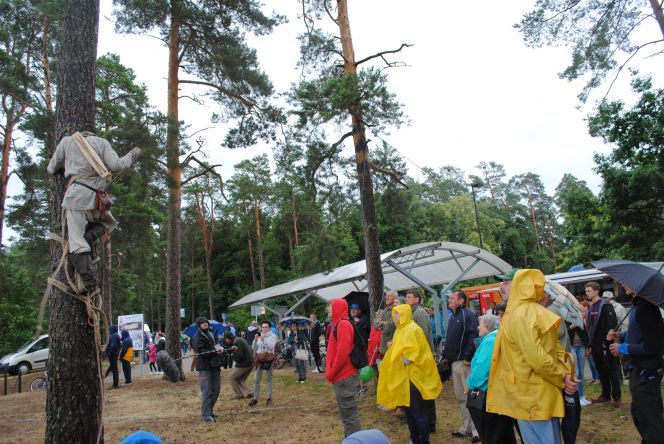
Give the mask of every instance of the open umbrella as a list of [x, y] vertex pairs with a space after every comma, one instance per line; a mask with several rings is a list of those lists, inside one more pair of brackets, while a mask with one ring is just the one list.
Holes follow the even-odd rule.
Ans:
[[290, 326], [294, 323], [301, 327], [303, 326], [308, 327], [312, 322], [310, 319], [304, 316], [295, 315], [285, 318], [281, 319], [279, 322], [279, 326], [282, 328]]
[[661, 308], [664, 308], [664, 277], [659, 270], [637, 263], [626, 260], [618, 260], [604, 259], [591, 262], [596, 268], [605, 273], [618, 282], [632, 289], [636, 295], [649, 302]]
[[553, 305], [557, 307], [563, 320], [567, 322], [575, 325], [584, 330], [584, 324], [581, 306], [576, 298], [563, 286], [547, 279], [545, 282], [544, 291], [552, 297]]

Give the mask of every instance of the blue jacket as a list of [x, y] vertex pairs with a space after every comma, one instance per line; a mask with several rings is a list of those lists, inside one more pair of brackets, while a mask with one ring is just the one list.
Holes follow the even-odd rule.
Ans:
[[488, 388], [488, 382], [491, 363], [493, 350], [498, 330], [494, 330], [494, 331], [487, 333], [484, 337], [478, 338], [479, 345], [471, 362], [471, 372], [467, 380], [468, 389], [478, 389], [486, 392]]
[[112, 324], [109, 327], [109, 341], [107, 346], [105, 350], [106, 357], [113, 357], [117, 358], [121, 350], [121, 341], [120, 337], [117, 332], [117, 326]]
[[478, 337], [478, 320], [477, 316], [472, 310], [465, 307], [461, 307], [453, 313], [448, 322], [446, 334], [446, 340], [444, 352], [444, 357], [451, 363], [458, 360], [465, 360], [470, 362], [474, 353], [474, 339]]

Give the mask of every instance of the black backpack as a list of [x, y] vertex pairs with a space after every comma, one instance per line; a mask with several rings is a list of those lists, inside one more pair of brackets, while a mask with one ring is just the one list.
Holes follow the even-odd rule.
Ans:
[[[358, 326], [351, 322], [346, 318], [342, 318], [339, 322], [345, 320], [351, 323], [353, 327], [353, 335], [354, 343], [350, 355], [350, 360], [353, 366], [358, 370], [363, 368], [368, 365], [368, 359], [366, 346], [367, 342]], [[337, 325], [333, 328], [333, 333], [335, 340], [337, 339]]]

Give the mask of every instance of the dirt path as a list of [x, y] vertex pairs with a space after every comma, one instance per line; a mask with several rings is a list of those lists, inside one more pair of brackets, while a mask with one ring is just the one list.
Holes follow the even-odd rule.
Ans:
[[[185, 383], [172, 384], [156, 376], [135, 377], [133, 385], [106, 392], [104, 415], [106, 443], [118, 443], [131, 432], [142, 429], [155, 433], [168, 443], [228, 442], [236, 444], [283, 444], [309, 442], [324, 444], [338, 444], [342, 440], [343, 430], [332, 391], [322, 375], [309, 373], [307, 384], [297, 384], [295, 374], [291, 368], [275, 371], [273, 406], [265, 406], [265, 387], [262, 388], [262, 398], [257, 406], [249, 409], [247, 400], [230, 400], [232, 394], [228, 381], [229, 370], [222, 370], [222, 394], [214, 412], [220, 417], [217, 423], [207, 424], [200, 420], [199, 411], [200, 407], [197, 374], [187, 372]], [[3, 413], [3, 419], [0, 423], [0, 442], [21, 444], [43, 442], [45, 393], [22, 393], [0, 397], [0, 409]], [[640, 441], [629, 415], [629, 392], [624, 395], [625, 406], [617, 410], [607, 405], [597, 405], [584, 408], [578, 443], [634, 443]], [[381, 428], [394, 444], [409, 442], [406, 423], [392, 412], [384, 412], [375, 408], [375, 398], [369, 395], [361, 400], [360, 411], [363, 428]], [[451, 443], [451, 432], [459, 427], [460, 415], [449, 384], [437, 401], [438, 432], [430, 437], [432, 443]], [[588, 385], [587, 398], [598, 396], [598, 386]], [[253, 387], [253, 374], [248, 378]], [[467, 441], [453, 440], [461, 444]]]

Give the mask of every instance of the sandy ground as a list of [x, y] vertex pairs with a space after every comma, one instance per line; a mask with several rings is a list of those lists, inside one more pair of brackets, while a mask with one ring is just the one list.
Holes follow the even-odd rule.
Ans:
[[[247, 400], [230, 400], [232, 392], [228, 383], [228, 370], [222, 370], [222, 395], [214, 411], [219, 417], [218, 423], [208, 424], [202, 422], [199, 415], [200, 406], [197, 373], [186, 371], [186, 382], [172, 384], [144, 371], [143, 377], [134, 372], [134, 383], [118, 390], [106, 391], [104, 413], [105, 437], [106, 443], [117, 443], [135, 430], [147, 430], [156, 434], [168, 443], [226, 442], [237, 444], [281, 444], [311, 442], [324, 444], [341, 443], [343, 430], [331, 387], [321, 374], [309, 374], [307, 384], [296, 384], [296, 375], [291, 367], [275, 371], [273, 406], [266, 407], [264, 384], [259, 405], [249, 408]], [[43, 443], [45, 393], [28, 393], [0, 396], [0, 409], [3, 413], [3, 419], [0, 423], [0, 443]], [[623, 385], [625, 406], [617, 409], [607, 405], [597, 405], [584, 408], [578, 443], [635, 443], [640, 441], [629, 414], [629, 393], [627, 387]], [[408, 443], [408, 431], [404, 421], [394, 413], [381, 411], [375, 408], [375, 397], [370, 389], [369, 394], [360, 400], [360, 412], [363, 428], [381, 428], [394, 444]], [[452, 385], [447, 384], [437, 402], [438, 432], [430, 437], [432, 443], [463, 443], [471, 440], [453, 439], [450, 434], [458, 428], [461, 419], [457, 403], [453, 396]], [[597, 397], [600, 386], [590, 384], [587, 389], [587, 397]], [[253, 387], [253, 373], [248, 379]], [[39, 374], [28, 375], [27, 380]]]

